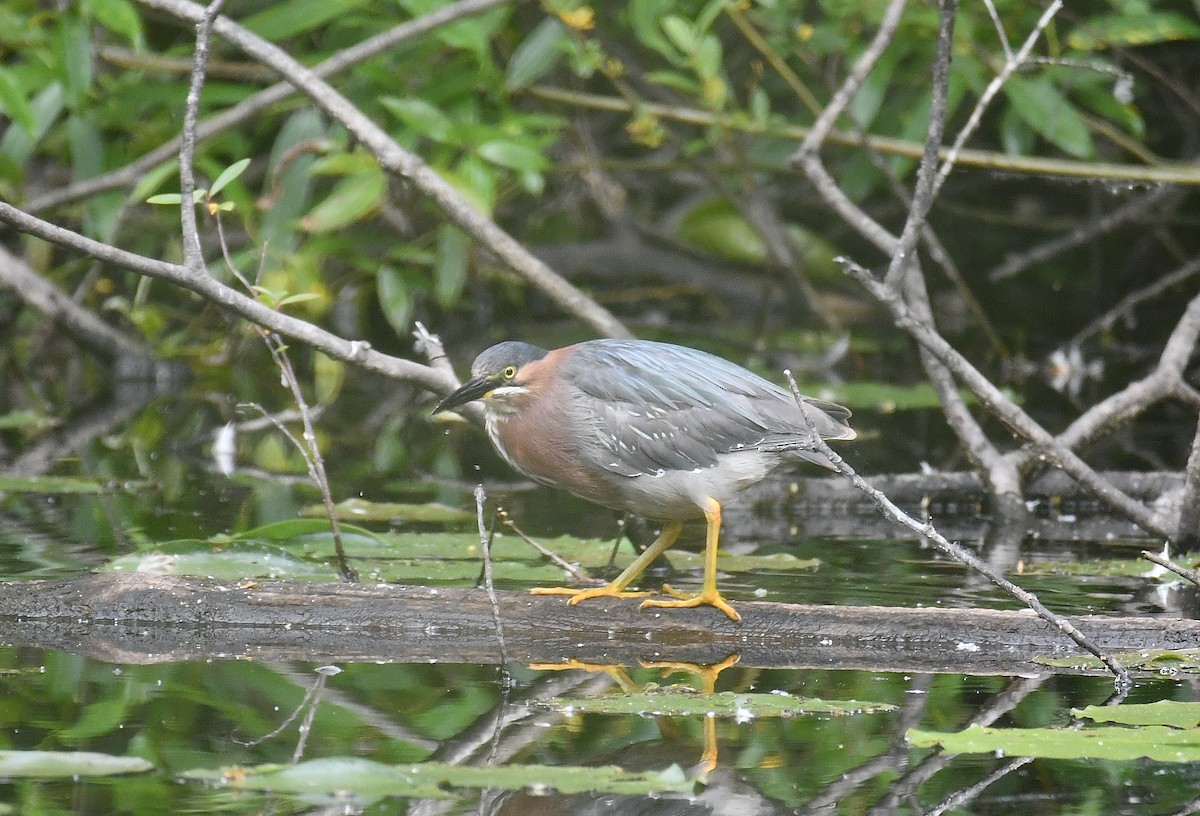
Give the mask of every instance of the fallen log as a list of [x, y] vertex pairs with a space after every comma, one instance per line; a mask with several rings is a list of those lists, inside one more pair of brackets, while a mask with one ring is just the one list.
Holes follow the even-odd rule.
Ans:
[[[251, 659], [268, 661], [497, 663], [501, 657], [487, 593], [479, 589], [285, 582], [227, 582], [136, 574], [101, 574], [72, 580], [0, 583], [0, 643], [63, 650], [111, 662], [135, 664], [208, 659]], [[558, 663], [572, 658], [594, 663], [636, 664], [640, 660], [673, 660], [710, 664], [736, 652], [744, 665], [768, 668], [811, 668], [1014, 675], [1049, 671], [1031, 659], [1079, 654], [1073, 643], [1028, 611], [936, 608], [855, 607], [738, 602], [743, 621], [736, 624], [714, 609], [638, 611], [636, 599], [597, 600], [571, 607], [560, 597], [533, 596], [520, 592], [496, 592], [509, 659], [523, 663]], [[1069, 619], [1107, 652], [1200, 648], [1200, 622], [1166, 617], [1077, 616]]]

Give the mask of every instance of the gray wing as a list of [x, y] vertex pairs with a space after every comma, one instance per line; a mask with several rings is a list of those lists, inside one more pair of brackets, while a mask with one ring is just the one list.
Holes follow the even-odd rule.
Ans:
[[[579, 344], [566, 362], [570, 381], [577, 387], [577, 409], [586, 412], [595, 429], [605, 470], [627, 476], [660, 473], [665, 470], [694, 470], [716, 466], [719, 454], [779, 445], [812, 437], [790, 393], [747, 370], [721, 358], [697, 350], [665, 344], [606, 340]], [[851, 413], [843, 407], [812, 399], [805, 407], [819, 433], [825, 438], [852, 438], [853, 433], [845, 423]], [[797, 450], [796, 455], [826, 464], [822, 456], [810, 457]]]

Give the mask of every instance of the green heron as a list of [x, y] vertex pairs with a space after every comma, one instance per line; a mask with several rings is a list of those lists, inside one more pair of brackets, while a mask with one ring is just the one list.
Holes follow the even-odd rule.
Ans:
[[651, 593], [626, 591], [628, 586], [679, 538], [684, 520], [702, 515], [707, 521], [704, 579], [700, 593], [686, 596], [664, 585], [663, 591], [674, 599], [645, 599], [641, 608], [714, 606], [736, 621], [741, 617], [716, 590], [716, 566], [722, 506], [782, 464], [804, 460], [832, 468], [826, 456], [804, 447], [812, 442], [814, 429], [824, 439], [850, 440], [857, 436], [847, 423], [852, 413], [840, 405], [805, 397], [799, 405], [790, 392], [725, 359], [691, 348], [650, 341], [600, 339], [549, 351], [523, 342], [507, 341], [488, 348], [473, 361], [471, 378], [435, 406], [435, 414], [482, 398], [488, 437], [509, 465], [537, 483], [563, 489], [588, 501], [665, 523], [659, 535], [618, 577], [605, 586], [581, 590], [565, 587], [534, 589], [537, 594], [569, 594], [571, 604], [595, 597], [644, 597]]

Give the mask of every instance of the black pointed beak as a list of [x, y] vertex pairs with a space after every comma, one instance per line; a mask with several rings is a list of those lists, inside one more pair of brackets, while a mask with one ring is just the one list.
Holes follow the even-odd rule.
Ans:
[[434, 415], [466, 404], [481, 398], [495, 387], [494, 382], [486, 377], [473, 377], [438, 403], [432, 411]]

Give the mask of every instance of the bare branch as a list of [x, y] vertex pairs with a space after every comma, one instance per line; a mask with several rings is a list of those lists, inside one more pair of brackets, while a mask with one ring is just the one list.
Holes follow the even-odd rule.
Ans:
[[987, 278], [993, 282], [1007, 279], [1034, 265], [1054, 257], [1059, 254], [1089, 241], [1141, 216], [1172, 193], [1178, 194], [1174, 187], [1162, 186], [1128, 202], [1101, 217], [1083, 224], [1062, 235], [1007, 258], [988, 273]]
[[[919, 274], [914, 253], [936, 193], [935, 180], [939, 151], [944, 130], [948, 96], [949, 78], [957, 0], [942, 0], [936, 52], [933, 66], [932, 89], [924, 152], [918, 170], [916, 183], [907, 217], [896, 247], [892, 251], [889, 266], [884, 278], [885, 284], [897, 288], [911, 273], [914, 277]], [[922, 286], [920, 292], [924, 304], [928, 302]]]
[[208, 50], [213, 22], [219, 13], [224, 0], [213, 0], [197, 23], [193, 67], [185, 106], [183, 132], [180, 144], [179, 163], [182, 238], [185, 265], [197, 275], [205, 273], [205, 265], [201, 248], [194, 203], [195, 183], [193, 161], [196, 140], [195, 133], [200, 100], [208, 59]]
[[848, 75], [806, 135], [800, 147], [789, 160], [791, 164], [800, 164], [805, 156], [818, 151], [833, 129], [837, 120], [853, 98], [870, 72], [894, 38], [906, 5], [907, 0], [891, 0], [872, 41], [859, 57]]
[[1163, 276], [1151, 284], [1130, 294], [1066, 342], [1064, 346], [1078, 345], [1095, 334], [1111, 330], [1118, 321], [1128, 317], [1138, 305], [1160, 295], [1167, 290], [1200, 272], [1200, 256]]
[[[1129, 688], [1132, 683], [1127, 672], [1114, 657], [1106, 653], [1069, 621], [1046, 608], [1034, 594], [1014, 584], [960, 545], [951, 542], [939, 533], [930, 522], [920, 523], [905, 513], [880, 491], [872, 487], [820, 436], [807, 412], [801, 411], [809, 425], [812, 449], [822, 454], [847, 478], [874, 502], [881, 512], [893, 521], [908, 528], [960, 563], [973, 569], [1031, 609], [1041, 618], [1049, 623], [1097, 658], [1114, 674], [1118, 688]], [[784, 372], [797, 403], [802, 405], [803, 399], [789, 370]]]
[[872, 276], [867, 270], [847, 259], [841, 259], [846, 270], [892, 313], [894, 322], [933, 354], [1000, 419], [1038, 446], [1040, 454], [1050, 458], [1093, 493], [1146, 530], [1169, 538], [1173, 533], [1154, 512], [1115, 488], [1059, 440], [1055, 438], [1009, 399], [938, 333], [924, 321], [919, 319], [895, 294]]
[[984, 113], [994, 97], [1001, 89], [1010, 76], [1025, 62], [1042, 33], [1062, 7], [1062, 0], [1053, 0], [1043, 13], [1018, 52], [1009, 56], [1001, 70], [989, 84], [980, 98], [966, 123], [945, 155], [934, 186], [935, 191], [939, 190], [953, 168], [962, 156], [964, 144], [974, 133], [981, 121]]
[[102, 320], [95, 314], [77, 303], [67, 294], [45, 279], [21, 259], [0, 246], [0, 288], [8, 291], [49, 320], [61, 325], [72, 337], [103, 356], [110, 358], [151, 358], [151, 351], [138, 340], [128, 336]]
[[18, 229], [69, 249], [136, 272], [173, 283], [193, 292], [222, 309], [245, 318], [259, 325], [310, 345], [336, 359], [349, 361], [388, 376], [413, 382], [437, 394], [449, 393], [458, 384], [456, 379], [427, 366], [374, 351], [366, 341], [347, 340], [307, 322], [272, 309], [259, 301], [244, 295], [207, 275], [195, 275], [187, 267], [131, 253], [38, 219], [0, 200], [0, 220]]
[[1179, 575], [1195, 585], [1200, 586], [1200, 574], [1192, 570], [1175, 563], [1168, 559], [1155, 553], [1143, 550], [1141, 553], [1141, 557], [1153, 563], [1171, 571]]

